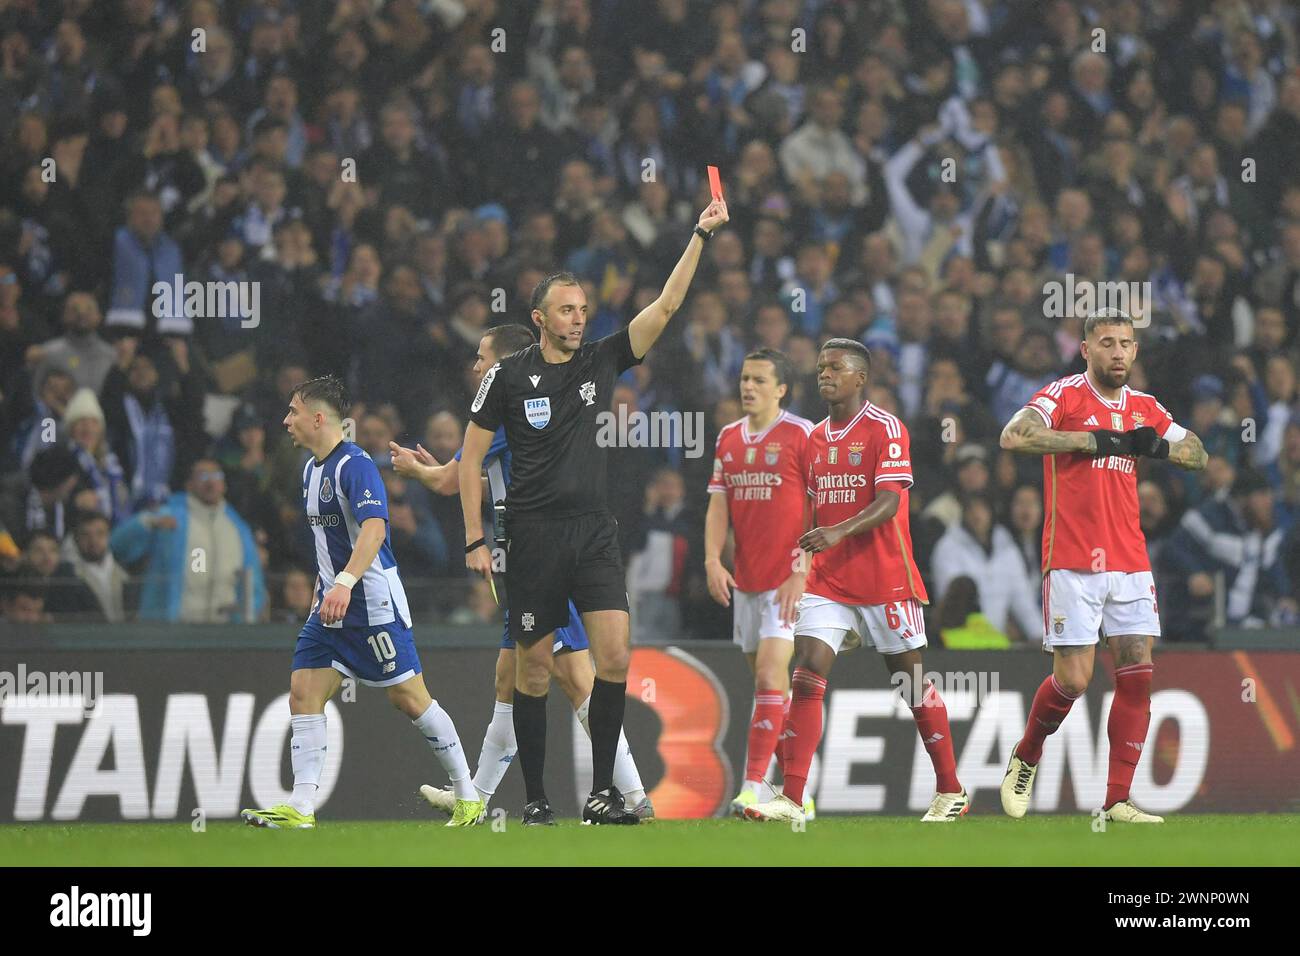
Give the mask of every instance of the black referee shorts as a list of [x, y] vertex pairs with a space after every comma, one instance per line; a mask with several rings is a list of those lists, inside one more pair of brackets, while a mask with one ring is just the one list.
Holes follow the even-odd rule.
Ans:
[[508, 515], [506, 574], [510, 637], [525, 648], [570, 621], [568, 605], [570, 598], [579, 612], [629, 609], [624, 570], [618, 541], [617, 522], [608, 511], [561, 518]]

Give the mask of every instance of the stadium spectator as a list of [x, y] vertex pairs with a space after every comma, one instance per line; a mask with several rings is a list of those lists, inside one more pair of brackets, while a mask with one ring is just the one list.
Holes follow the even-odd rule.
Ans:
[[[69, 373], [56, 368], [47, 371], [38, 381], [37, 395], [29, 405], [22, 392], [6, 395], [6, 410], [14, 417], [21, 415], [24, 409], [29, 409], [26, 416], [10, 427], [12, 455], [5, 468], [30, 467], [36, 455], [53, 444], [59, 444], [66, 440], [66, 434], [60, 431], [67, 407], [76, 389], [75, 381]], [[13, 382], [21, 389], [23, 380], [17, 379]]]
[[60, 541], [70, 528], [72, 499], [80, 479], [80, 471], [76, 456], [64, 447], [56, 445], [35, 455], [27, 473], [18, 472], [8, 477], [5, 501], [8, 509], [4, 515], [4, 525], [23, 540], [33, 531], [47, 531]]
[[50, 622], [50, 617], [45, 609], [46, 590], [38, 577], [30, 567], [20, 565], [12, 576], [0, 581], [0, 592], [3, 596], [0, 607], [4, 621], [10, 624], [38, 624]]
[[36, 382], [44, 381], [49, 371], [56, 369], [69, 373], [78, 388], [98, 393], [115, 360], [115, 350], [97, 334], [101, 319], [98, 303], [92, 295], [86, 292], [72, 292], [64, 300], [62, 312], [64, 334], [41, 344], [33, 377]]
[[97, 598], [77, 574], [72, 564], [61, 557], [59, 541], [53, 534], [43, 530], [34, 532], [29, 536], [24, 552], [24, 562], [36, 578], [45, 595], [44, 609], [49, 619], [58, 622], [95, 622], [104, 620]]
[[959, 578], [966, 578], [974, 582], [978, 596], [978, 609], [997, 631], [1015, 633], [1022, 639], [1042, 641], [1042, 612], [1035, 598], [1037, 569], [1026, 566], [1007, 527], [995, 523], [991, 503], [987, 497], [973, 493], [964, 498], [960, 521], [950, 526], [934, 547], [931, 561], [933, 586], [936, 600], [942, 601], [950, 586]]
[[202, 432], [202, 421], [196, 418], [196, 409], [202, 406], [200, 381], [189, 369], [187, 343], [180, 338], [169, 338], [167, 342], [176, 376], [168, 382], [163, 380], [157, 363], [151, 355], [127, 345], [119, 349], [117, 365], [108, 373], [102, 392], [102, 404], [110, 443], [130, 484], [132, 509], [159, 504], [171, 494], [171, 482], [174, 474], [184, 474], [193, 448]]
[[75, 573], [93, 594], [103, 619], [109, 623], [120, 623], [126, 620], [126, 592], [129, 576], [113, 557], [109, 547], [110, 523], [104, 515], [91, 511], [78, 512], [72, 535], [65, 539], [62, 548], [62, 555]]
[[312, 609], [314, 597], [314, 583], [311, 575], [299, 568], [291, 568], [282, 576], [271, 620], [292, 624], [301, 625], [308, 617]]
[[[1185, 604], [1203, 609], [1213, 593], [1204, 578], [1222, 574], [1225, 589], [1224, 618], [1229, 625], [1250, 627], [1293, 626], [1300, 617], [1287, 565], [1293, 533], [1277, 506], [1273, 491], [1263, 476], [1250, 468], [1237, 473], [1228, 502], [1211, 502], [1186, 513], [1162, 553], [1163, 563], [1175, 582], [1184, 582], [1185, 596], [1177, 591], [1161, 599], [1171, 617], [1181, 616]], [[1184, 640], [1202, 637], [1192, 621], [1179, 629]]]
[[69, 448], [76, 457], [81, 471], [81, 482], [94, 492], [98, 501], [98, 510], [116, 524], [131, 514], [130, 490], [123, 470], [107, 439], [105, 417], [94, 391], [89, 388], [83, 388], [74, 394], [64, 415], [63, 426], [70, 440]]
[[114, 529], [110, 541], [114, 556], [126, 566], [144, 566], [139, 615], [142, 619], [192, 623], [222, 623], [259, 621], [267, 601], [257, 546], [248, 523], [225, 501], [225, 478], [216, 460], [199, 458], [191, 468], [185, 490], [174, 493], [158, 510], [141, 512]]
[[640, 531], [633, 543], [627, 572], [629, 597], [634, 609], [634, 643], [662, 642], [681, 630], [680, 609], [682, 581], [686, 552], [686, 529], [684, 521], [685, 487], [679, 473], [664, 468], [653, 476], [646, 487]]

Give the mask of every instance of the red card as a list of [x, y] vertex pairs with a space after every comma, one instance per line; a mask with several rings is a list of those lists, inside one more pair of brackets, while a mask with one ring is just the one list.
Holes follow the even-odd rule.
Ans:
[[723, 200], [723, 194], [719, 168], [715, 166], [709, 165], [707, 169], [712, 197], [715, 201], [719, 201]]

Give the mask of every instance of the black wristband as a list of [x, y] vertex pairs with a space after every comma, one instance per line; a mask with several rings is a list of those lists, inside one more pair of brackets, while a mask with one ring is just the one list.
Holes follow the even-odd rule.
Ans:
[[1133, 444], [1131, 433], [1121, 431], [1107, 430], [1092, 431], [1096, 445], [1096, 450], [1092, 456], [1098, 458], [1112, 456], [1130, 456], [1134, 454]]
[[465, 554], [467, 555], [471, 553], [475, 550], [486, 545], [486, 537], [480, 537], [479, 539], [465, 546]]
[[696, 235], [700, 236], [703, 242], [707, 243], [712, 238], [713, 234], [697, 224], [693, 230]]

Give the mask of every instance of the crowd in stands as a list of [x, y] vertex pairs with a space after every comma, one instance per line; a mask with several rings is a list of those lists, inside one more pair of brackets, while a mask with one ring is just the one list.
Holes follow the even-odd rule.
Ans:
[[782, 348], [794, 362], [791, 408], [816, 422], [825, 416], [813, 376], [820, 341], [848, 335], [872, 350], [871, 401], [904, 419], [913, 437], [913, 536], [932, 599], [930, 628], [999, 641], [1040, 641], [1041, 461], [999, 449], [1001, 426], [1041, 385], [1078, 370], [1082, 310], [1049, 308], [1051, 283], [1124, 282], [1146, 290], [1132, 387], [1152, 393], [1204, 441], [1211, 463], [1201, 474], [1142, 459], [1138, 492], [1168, 640], [1202, 640], [1213, 626], [1296, 625], [1300, 570], [1300, 79], [1295, 5], [1279, 0], [14, 0], [0, 6], [0, 610], [4, 621], [149, 620], [220, 623], [301, 620], [311, 604], [314, 551], [298, 497], [303, 456], [280, 426], [291, 387], [319, 373], [346, 377], [356, 438], [384, 471], [394, 546], [420, 626], [497, 620], [488, 589], [464, 576], [460, 506], [392, 473], [387, 443], [421, 444], [444, 462], [460, 447], [480, 334], [500, 322], [528, 322], [528, 293], [541, 277], [564, 268], [580, 275], [590, 304], [589, 339], [614, 332], [655, 297], [709, 198], [706, 164], [721, 166], [732, 222], [711, 241], [687, 302], [646, 362], [623, 378], [612, 401], [633, 410], [702, 414], [707, 450], [616, 449], [610, 463], [633, 600], [645, 610], [636, 639], [729, 638], [729, 611], [712, 602], [704, 585], [702, 531], [713, 436], [740, 415], [736, 386], [743, 356], [756, 347]]

